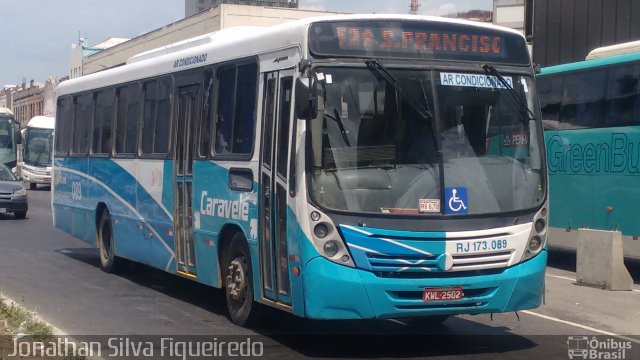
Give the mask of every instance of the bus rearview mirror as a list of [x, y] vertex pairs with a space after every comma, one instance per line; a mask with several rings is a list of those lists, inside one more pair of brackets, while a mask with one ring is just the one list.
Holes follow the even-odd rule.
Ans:
[[14, 131], [15, 136], [14, 136], [16, 144], [20, 145], [21, 143], [22, 145], [22, 135], [20, 131], [16, 129]]
[[316, 118], [318, 110], [317, 95], [317, 83], [315, 77], [311, 76], [312, 77], [302, 77], [297, 79], [296, 84], [296, 99], [295, 101], [297, 118], [305, 120], [310, 120]]

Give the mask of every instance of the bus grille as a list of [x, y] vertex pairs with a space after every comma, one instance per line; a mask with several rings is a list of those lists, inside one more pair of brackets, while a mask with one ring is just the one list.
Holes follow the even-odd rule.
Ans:
[[453, 266], [450, 271], [459, 271], [480, 270], [505, 267], [509, 264], [514, 250], [508, 250], [494, 253], [490, 253], [469, 255], [461, 255], [453, 256]]

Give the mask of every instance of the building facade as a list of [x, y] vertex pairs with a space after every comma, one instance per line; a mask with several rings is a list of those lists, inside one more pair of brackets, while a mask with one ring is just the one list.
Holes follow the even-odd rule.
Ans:
[[12, 110], [21, 127], [25, 127], [30, 119], [35, 116], [44, 115], [55, 116], [55, 99], [56, 95], [55, 90], [59, 80], [55, 77], [49, 77], [45, 84], [41, 84], [34, 81], [28, 82], [16, 87], [7, 88], [0, 92], [1, 105]]
[[493, 23], [497, 25], [508, 27], [519, 31], [524, 34], [525, 26], [525, 0], [494, 0], [493, 5]]
[[640, 1], [636, 0], [526, 0], [533, 1], [533, 31], [532, 36], [534, 45], [533, 56], [534, 62], [543, 66], [547, 66], [583, 60], [590, 51], [596, 48], [640, 39]]
[[212, 8], [150, 32], [102, 51], [90, 55], [83, 58], [82, 75], [86, 75], [126, 64], [127, 59], [135, 55], [194, 37], [217, 31], [225, 28], [237, 26], [270, 26], [290, 21], [309, 17], [331, 14], [323, 11], [303, 10], [295, 8], [284, 8], [223, 4]]
[[189, 17], [213, 7], [224, 4], [247, 5], [253, 6], [274, 7], [294, 8], [298, 8], [298, 0], [185, 0], [185, 17]]

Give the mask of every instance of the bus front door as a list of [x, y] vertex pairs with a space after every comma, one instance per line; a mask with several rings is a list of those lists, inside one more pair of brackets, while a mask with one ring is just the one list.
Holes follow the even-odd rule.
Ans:
[[287, 245], [287, 191], [291, 118], [293, 70], [285, 70], [272, 72], [265, 74], [264, 90], [263, 131], [263, 144], [261, 158], [261, 172], [260, 209], [261, 213], [259, 225], [260, 231], [260, 246], [262, 274], [262, 284], [265, 298], [284, 304], [291, 305], [290, 284]]
[[196, 277], [196, 261], [194, 248], [193, 207], [193, 147], [194, 127], [198, 118], [200, 86], [179, 87], [178, 96], [178, 111], [176, 124], [174, 128], [175, 132], [174, 171], [174, 231], [178, 273], [190, 277]]

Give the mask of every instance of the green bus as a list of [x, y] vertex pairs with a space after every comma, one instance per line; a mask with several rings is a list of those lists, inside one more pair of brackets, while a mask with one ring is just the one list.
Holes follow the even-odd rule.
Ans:
[[577, 228], [622, 231], [625, 257], [640, 259], [640, 222], [638, 218], [640, 207], [640, 41], [594, 49], [584, 61], [543, 68], [537, 80], [545, 133], [550, 183], [550, 222], [549, 245], [556, 248], [575, 249], [577, 241]]

